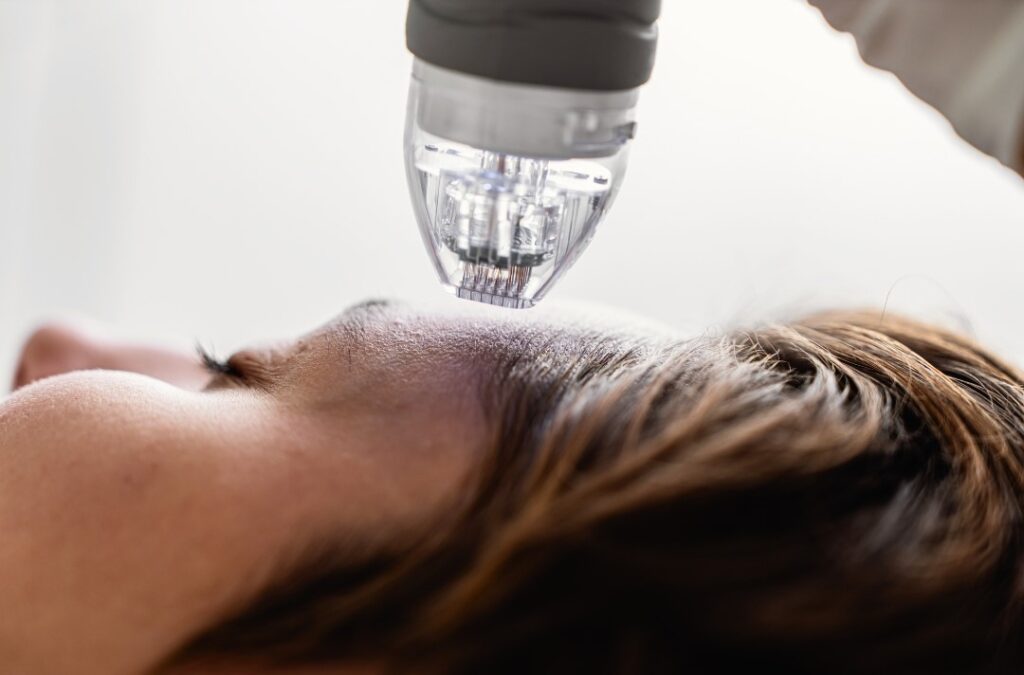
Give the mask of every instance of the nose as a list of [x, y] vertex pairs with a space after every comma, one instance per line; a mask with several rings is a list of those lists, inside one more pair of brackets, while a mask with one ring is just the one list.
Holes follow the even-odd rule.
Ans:
[[210, 379], [194, 355], [162, 346], [121, 340], [111, 337], [102, 327], [71, 322], [53, 322], [42, 325], [31, 334], [25, 343], [20, 356], [13, 385], [17, 389], [42, 379], [75, 371], [97, 369], [127, 371], [149, 376], [186, 389], [199, 390]]
[[43, 324], [31, 334], [23, 346], [18, 363], [13, 384], [15, 389], [44, 378], [78, 370], [84, 370], [102, 367], [96, 364], [101, 360], [102, 343], [94, 331], [88, 331], [80, 326], [69, 323], [54, 323]]

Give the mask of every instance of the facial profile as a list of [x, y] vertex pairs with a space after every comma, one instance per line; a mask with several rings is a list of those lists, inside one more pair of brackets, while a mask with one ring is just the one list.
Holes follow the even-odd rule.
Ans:
[[878, 314], [839, 314], [685, 339], [668, 331], [537, 315], [526, 322], [492, 313], [434, 314], [374, 300], [297, 339], [243, 349], [222, 361], [118, 342], [71, 327], [44, 327], [26, 344], [15, 393], [0, 404], [0, 527], [11, 535], [0, 557], [6, 611], [0, 618], [0, 650], [15, 672], [164, 673], [546, 672], [565, 668], [601, 673], [733, 672], [756, 663], [786, 669], [923, 672], [938, 663], [972, 664], [976, 672], [1011, 672], [1017, 658], [1014, 572], [1019, 556], [1013, 506], [1024, 492], [1018, 458], [1024, 443], [1024, 398], [1017, 372], [958, 335]]
[[[39, 329], [26, 344], [18, 369], [15, 393], [0, 406], [0, 436], [7, 475], [22, 475], [0, 498], [34, 516], [24, 551], [10, 551], [8, 580], [23, 594], [8, 597], [12, 607], [30, 602], [41, 624], [9, 627], [22, 638], [9, 663], [53, 661], [55, 670], [71, 667], [85, 649], [96, 652], [96, 673], [140, 671], [216, 617], [229, 612], [315, 550], [337, 548], [353, 560], [385, 549], [429, 518], [446, 501], [493, 433], [483, 412], [482, 388], [501, 360], [526, 357], [535, 344], [568, 351], [587, 331], [564, 327], [550, 332], [545, 321], [530, 325], [476, 315], [421, 315], [397, 303], [373, 301], [355, 306], [321, 328], [295, 340], [241, 350], [221, 362], [156, 347], [113, 341], [91, 329], [57, 324]], [[66, 651], [32, 637], [57, 632], [65, 635]], [[130, 641], [146, 645], [137, 655], [122, 648]]]

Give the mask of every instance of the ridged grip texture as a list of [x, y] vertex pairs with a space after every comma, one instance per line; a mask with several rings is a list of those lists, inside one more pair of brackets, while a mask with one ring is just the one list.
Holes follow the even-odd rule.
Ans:
[[632, 89], [645, 83], [652, 74], [657, 42], [657, 20], [660, 14], [661, 0], [410, 0], [407, 24], [407, 45], [418, 58], [437, 66], [496, 80], [568, 88], [606, 91]]

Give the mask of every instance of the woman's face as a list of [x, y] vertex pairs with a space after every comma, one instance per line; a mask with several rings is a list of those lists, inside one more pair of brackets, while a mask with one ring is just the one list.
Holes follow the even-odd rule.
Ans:
[[475, 455], [488, 445], [490, 434], [479, 391], [504, 353], [528, 357], [531, 344], [570, 351], [594, 329], [555, 327], [541, 319], [525, 323], [475, 313], [447, 316], [417, 314], [402, 306], [373, 302], [356, 306], [325, 326], [294, 341], [238, 352], [211, 377], [194, 357], [145, 346], [114, 342], [75, 328], [54, 326], [38, 330], [24, 348], [13, 396], [0, 400], [0, 591], [0, 658], [9, 672], [134, 674], [152, 668], [190, 637], [241, 606], [316, 548], [332, 547], [352, 555], [380, 549], [431, 516], [454, 493]]

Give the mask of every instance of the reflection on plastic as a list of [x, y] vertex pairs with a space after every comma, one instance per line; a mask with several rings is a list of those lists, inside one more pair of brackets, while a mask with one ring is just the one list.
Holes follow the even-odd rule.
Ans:
[[407, 153], [420, 227], [443, 283], [459, 297], [511, 308], [525, 308], [535, 305], [553, 284], [572, 264], [589, 242], [613, 200], [624, 163], [624, 150], [609, 158], [583, 160], [548, 161], [483, 151], [415, 131]]

